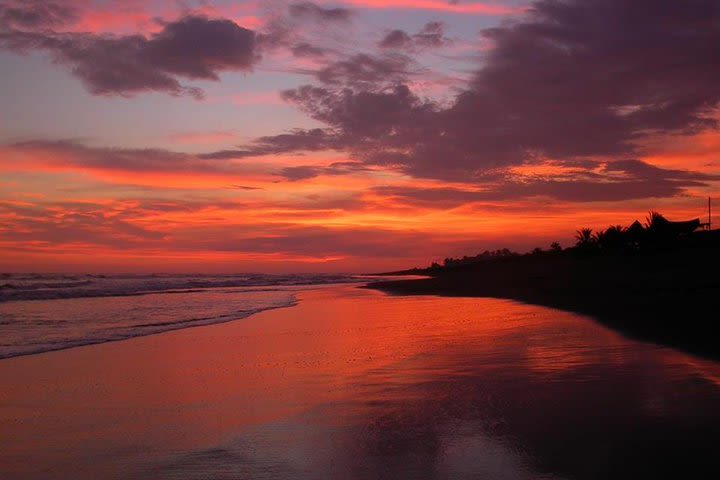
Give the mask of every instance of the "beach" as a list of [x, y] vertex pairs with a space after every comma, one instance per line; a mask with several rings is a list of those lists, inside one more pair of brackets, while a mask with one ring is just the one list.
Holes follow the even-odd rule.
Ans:
[[715, 334], [717, 301], [720, 285], [717, 272], [720, 267], [720, 255], [713, 236], [708, 245], [691, 248], [650, 249], [646, 252], [585, 252], [571, 249], [559, 252], [519, 255], [444, 268], [419, 269], [403, 272], [426, 276], [418, 279], [399, 278], [395, 280], [375, 282], [367, 286], [394, 294], [488, 297], [503, 298], [575, 312], [588, 316], [632, 338], [658, 343], [710, 358], [720, 359], [720, 348]]
[[392, 296], [346, 284], [299, 291], [295, 306], [264, 311], [236, 321], [176, 330], [124, 340], [0, 360], [0, 475], [3, 479], [118, 478], [165, 479], [228, 478], [635, 478], [687, 472], [690, 467], [704, 468], [708, 477], [718, 473], [716, 437], [720, 432], [720, 365], [675, 350], [629, 339], [575, 313], [499, 299]]

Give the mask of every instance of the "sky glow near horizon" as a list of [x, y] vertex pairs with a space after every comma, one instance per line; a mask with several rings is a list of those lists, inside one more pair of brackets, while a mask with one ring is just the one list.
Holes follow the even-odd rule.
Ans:
[[220, 272], [374, 271], [424, 265], [443, 258], [505, 247], [524, 251], [556, 240], [568, 247], [576, 228], [631, 222], [655, 208], [673, 219], [704, 217], [707, 196], [719, 196], [720, 6], [716, 1], [656, 2], [649, 0], [550, 0], [538, 1], [353, 0], [333, 2], [239, 1], [0, 0], [0, 265], [0, 271], [133, 272], [147, 271]]

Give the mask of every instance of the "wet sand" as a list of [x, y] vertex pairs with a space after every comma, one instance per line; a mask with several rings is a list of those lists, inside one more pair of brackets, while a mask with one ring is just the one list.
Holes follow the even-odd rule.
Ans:
[[486, 298], [394, 297], [373, 291], [335, 286], [300, 293], [298, 306], [264, 312], [239, 321], [0, 361], [0, 477], [4, 479], [117, 478], [169, 479], [234, 478], [646, 478], [687, 473], [690, 467], [704, 468], [708, 477], [718, 474], [720, 419], [720, 364], [665, 348], [630, 340], [579, 315], [510, 301]]
[[569, 311], [588, 316], [627, 335], [640, 340], [651, 341], [720, 361], [720, 345], [715, 334], [717, 299], [720, 294], [720, 250], [713, 243], [712, 247], [671, 249], [639, 253], [585, 254], [570, 250], [558, 253], [546, 252], [541, 254], [502, 258], [454, 267], [412, 271], [427, 276], [422, 279], [399, 279], [372, 283], [367, 287], [402, 295], [436, 295], [504, 298]]

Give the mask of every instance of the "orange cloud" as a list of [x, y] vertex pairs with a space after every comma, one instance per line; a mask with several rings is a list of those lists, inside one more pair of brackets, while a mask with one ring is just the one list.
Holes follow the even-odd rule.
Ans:
[[663, 136], [649, 140], [644, 144], [645, 152], [642, 158], [652, 164], [668, 168], [695, 168], [705, 171], [720, 172], [720, 132], [712, 130], [707, 130], [692, 135], [674, 136]]

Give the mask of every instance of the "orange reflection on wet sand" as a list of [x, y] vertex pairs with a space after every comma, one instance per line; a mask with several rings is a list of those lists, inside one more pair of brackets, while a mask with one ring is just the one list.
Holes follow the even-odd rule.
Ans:
[[[611, 412], [622, 401], [630, 413], [617, 418], [682, 414], [687, 407], [699, 408], [720, 396], [717, 383], [707, 383], [696, 402], [676, 399], [673, 392], [689, 378], [695, 383], [697, 364], [714, 364], [695, 359], [691, 369], [679, 368], [685, 355], [655, 346], [635, 343], [574, 314], [502, 300], [477, 298], [393, 297], [345, 286], [299, 292], [300, 305], [266, 312], [225, 324], [186, 329], [128, 340], [0, 361], [3, 388], [0, 394], [0, 459], [7, 478], [113, 478], [118, 471], [130, 478], [194, 478], [206, 474], [215, 479], [220, 470], [258, 479], [269, 463], [281, 461], [300, 477], [372, 478], [378, 470], [395, 469], [405, 476], [403, 455], [410, 453], [430, 463], [410, 476], [469, 475], [515, 472], [513, 478], [533, 478], [545, 469], [543, 448], [534, 444], [536, 432], [549, 418], [567, 416], [569, 422], [587, 422], [589, 430], [601, 428], [585, 411], [606, 404]], [[179, 471], [162, 467], [190, 461], [219, 446], [233, 458], [192, 463]], [[673, 378], [664, 375], [666, 365], [673, 364]], [[507, 438], [523, 438], [519, 444], [507, 444]], [[628, 387], [638, 382], [645, 386], [642, 391]], [[245, 440], [246, 436], [258, 444], [252, 449]], [[490, 462], [491, 453], [502, 460]], [[368, 471], [354, 467], [373, 465]]]

